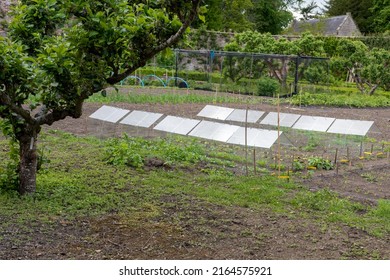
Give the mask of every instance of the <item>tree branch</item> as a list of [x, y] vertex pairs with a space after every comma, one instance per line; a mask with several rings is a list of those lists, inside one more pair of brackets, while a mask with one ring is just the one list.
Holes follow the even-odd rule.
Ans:
[[22, 118], [28, 123], [33, 125], [36, 123], [35, 122], [34, 118], [30, 115], [29, 111], [26, 110], [21, 107], [18, 106], [13, 103], [9, 96], [5, 93], [7, 91], [4, 89], [2, 90], [0, 90], [0, 105], [4, 105], [8, 107], [10, 111], [11, 111], [16, 114]]
[[51, 111], [47, 111], [47, 108], [44, 106], [42, 107], [40, 112], [36, 115], [36, 120], [37, 124], [41, 125], [46, 124], [50, 126], [51, 125], [55, 122], [59, 120], [65, 119], [66, 117], [70, 116], [74, 118], [79, 118], [82, 114], [82, 107], [84, 99], [81, 99], [77, 100], [75, 105], [72, 109], [64, 110], [57, 110], [55, 109]]
[[166, 41], [159, 45], [155, 47], [148, 52], [138, 61], [131, 67], [126, 69], [125, 71], [119, 74], [111, 76], [107, 80], [108, 83], [112, 85], [119, 82], [128, 76], [132, 73], [137, 69], [144, 66], [148, 60], [152, 58], [159, 52], [169, 47], [178, 42], [180, 38], [184, 33], [194, 19], [198, 12], [198, 7], [201, 0], [192, 0], [192, 7], [189, 15], [177, 32], [173, 35]]

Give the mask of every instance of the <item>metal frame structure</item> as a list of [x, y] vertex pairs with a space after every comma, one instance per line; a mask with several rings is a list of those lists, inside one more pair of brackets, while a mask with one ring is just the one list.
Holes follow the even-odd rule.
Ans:
[[[247, 57], [252, 58], [252, 64], [254, 59], [261, 59], [265, 60], [270, 59], [286, 60], [295, 61], [294, 89], [293, 95], [298, 93], [299, 73], [298, 69], [300, 64], [304, 61], [308, 60], [329, 61], [329, 58], [308, 56], [292, 55], [271, 54], [255, 53], [235, 52], [208, 50], [193, 50], [179, 49], [175, 49], [175, 76], [178, 77], [179, 53], [190, 54], [196, 54], [206, 56], [208, 60], [209, 65], [209, 69], [212, 69], [213, 63], [215, 57]], [[329, 72], [329, 62], [327, 71]], [[174, 86], [177, 86], [176, 81]]]

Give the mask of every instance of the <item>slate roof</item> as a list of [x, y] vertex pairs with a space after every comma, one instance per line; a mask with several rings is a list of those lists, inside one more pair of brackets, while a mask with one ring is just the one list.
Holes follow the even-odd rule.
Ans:
[[294, 21], [292, 25], [292, 29], [293, 33], [301, 33], [305, 31], [310, 31], [313, 33], [319, 33], [323, 35], [339, 35], [339, 32], [343, 25], [347, 23], [352, 25], [353, 32], [351, 32], [350, 36], [361, 34], [357, 26], [354, 22], [350, 13], [348, 13], [345, 15], [337, 16], [333, 17], [317, 19], [313, 19], [305, 21]]

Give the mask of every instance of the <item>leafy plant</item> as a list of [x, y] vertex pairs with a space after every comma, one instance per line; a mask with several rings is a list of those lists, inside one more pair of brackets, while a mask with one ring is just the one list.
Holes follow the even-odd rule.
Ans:
[[333, 164], [329, 159], [325, 159], [321, 157], [311, 157], [309, 158], [308, 159], [308, 165], [311, 166], [316, 167], [317, 169], [321, 169], [330, 170], [334, 168]]
[[292, 163], [293, 171], [299, 171], [304, 170], [305, 166], [304, 163], [299, 160], [294, 160], [293, 165]]

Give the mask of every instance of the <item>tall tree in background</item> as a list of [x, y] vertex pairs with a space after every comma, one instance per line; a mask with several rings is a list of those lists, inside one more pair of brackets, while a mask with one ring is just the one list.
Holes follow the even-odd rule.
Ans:
[[389, 32], [390, 30], [390, 0], [373, 0], [373, 5], [371, 11], [374, 16], [372, 25], [375, 32]]
[[191, 26], [194, 28], [199, 28], [201, 27], [207, 30], [217, 31], [221, 31], [224, 30], [223, 20], [224, 16], [224, 13], [222, 12], [224, 0], [205, 0], [201, 1], [205, 4], [204, 20], [199, 19], [195, 19]]
[[7, 38], [0, 37], [0, 116], [4, 130], [19, 145], [19, 160], [17, 170], [19, 181], [19, 193], [26, 194], [35, 192], [36, 186], [37, 158], [37, 141], [42, 125], [50, 125], [67, 117], [80, 118], [84, 100], [93, 94], [100, 91], [104, 94], [104, 89], [119, 82], [140, 67], [162, 50], [177, 43], [197, 14], [200, 0], [185, 1], [157, 0], [138, 1], [132, 0], [107, 0], [103, 1], [89, 0], [20, 0], [9, 26]]
[[324, 8], [325, 13], [329, 16], [335, 16], [344, 15], [348, 12], [350, 12], [352, 16], [359, 28], [362, 33], [367, 34], [373, 33], [375, 31], [373, 28], [373, 20], [375, 15], [371, 12], [375, 1], [369, 0], [328, 0], [325, 5]]
[[249, 31], [268, 32], [274, 34], [279, 34], [290, 22], [294, 18], [290, 10], [297, 5], [303, 2], [303, 0], [275, 0], [271, 1], [267, 0], [203, 0], [208, 10], [205, 14], [205, 22], [204, 24], [199, 20], [195, 22], [194, 27], [199, 27], [203, 24], [207, 30], [240, 32]]
[[254, 30], [259, 32], [264, 33], [268, 32], [272, 34], [279, 34], [293, 19], [293, 15], [287, 8], [285, 1], [281, 0], [268, 1], [266, 0], [254, 0], [253, 3], [253, 8], [249, 12], [248, 17], [250, 21], [254, 23]]
[[298, 10], [302, 16], [304, 20], [309, 20], [315, 18], [316, 18], [321, 14], [317, 11], [319, 7], [314, 1], [311, 1], [311, 2], [307, 4], [299, 3], [298, 6]]
[[250, 30], [253, 28], [254, 24], [248, 20], [248, 14], [249, 10], [253, 8], [253, 4], [251, 0], [224, 0], [223, 3], [221, 12], [223, 16], [223, 21], [224, 31], [230, 31], [241, 32], [246, 30]]

